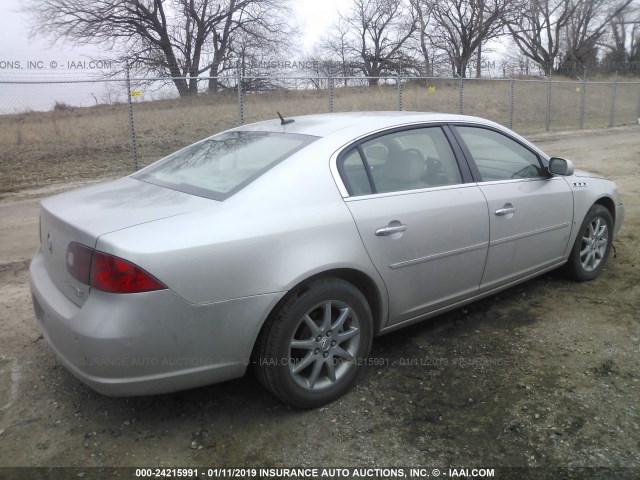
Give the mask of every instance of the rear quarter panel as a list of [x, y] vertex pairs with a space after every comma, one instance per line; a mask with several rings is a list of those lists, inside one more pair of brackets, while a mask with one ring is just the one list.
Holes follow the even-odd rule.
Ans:
[[329, 159], [334, 150], [329, 143], [321, 139], [275, 167], [237, 194], [210, 209], [156, 221], [104, 235], [98, 239], [97, 249], [129, 259], [151, 273], [188, 301], [198, 305], [251, 296], [287, 291], [308, 277], [335, 268], [357, 269], [372, 278], [382, 293], [384, 286], [367, 255], [352, 218], [330, 173]]

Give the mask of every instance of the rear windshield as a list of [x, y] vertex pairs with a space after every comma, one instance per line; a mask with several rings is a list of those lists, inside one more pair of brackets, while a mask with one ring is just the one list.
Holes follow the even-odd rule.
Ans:
[[276, 164], [317, 139], [313, 136], [283, 133], [246, 131], [224, 132], [187, 147], [155, 163], [133, 175], [136, 179], [183, 192], [217, 200], [224, 200], [250, 183]]

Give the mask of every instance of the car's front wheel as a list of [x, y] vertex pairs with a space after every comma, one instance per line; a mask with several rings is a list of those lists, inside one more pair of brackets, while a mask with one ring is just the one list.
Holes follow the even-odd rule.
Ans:
[[579, 281], [587, 281], [596, 278], [602, 271], [606, 263], [613, 240], [613, 219], [608, 209], [601, 205], [596, 204], [590, 208], [582, 224], [567, 263], [567, 271], [572, 278]]
[[372, 338], [372, 315], [368, 302], [360, 290], [342, 279], [321, 279], [312, 282], [291, 295], [268, 320], [259, 337], [254, 362], [260, 382], [284, 403], [301, 408], [315, 408], [332, 401], [344, 394], [352, 385], [370, 350]]

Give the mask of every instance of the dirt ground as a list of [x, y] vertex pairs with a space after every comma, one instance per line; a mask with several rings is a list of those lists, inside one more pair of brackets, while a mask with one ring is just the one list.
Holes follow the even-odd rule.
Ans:
[[251, 375], [240, 380], [170, 395], [135, 398], [107, 398], [91, 391], [60, 366], [35, 326], [28, 286], [28, 262], [37, 245], [37, 200], [55, 191], [55, 187], [6, 195], [0, 204], [0, 466], [248, 466], [271, 467], [329, 466], [352, 467], [383, 466], [482, 467], [631, 467], [629, 479], [640, 473], [640, 251], [640, 127], [627, 127], [613, 130], [532, 136], [548, 153], [574, 159], [577, 167], [599, 172], [616, 180], [626, 205], [626, 221], [606, 269], [596, 281], [577, 284], [554, 272], [454, 312], [375, 340], [372, 355], [381, 365], [369, 367], [353, 390], [337, 402], [312, 412], [287, 409], [262, 390]]

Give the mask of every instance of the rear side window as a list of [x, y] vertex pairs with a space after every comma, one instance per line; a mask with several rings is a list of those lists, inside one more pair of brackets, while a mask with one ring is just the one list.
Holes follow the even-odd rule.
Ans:
[[358, 150], [354, 149], [343, 159], [342, 169], [346, 185], [348, 190], [351, 195], [365, 195], [373, 193], [366, 169]]
[[137, 173], [133, 177], [137, 179], [187, 193], [217, 200], [223, 200], [250, 183], [276, 164], [303, 148], [317, 138], [305, 135], [264, 132], [237, 131], [221, 133], [176, 152]]
[[460, 171], [452, 149], [441, 127], [425, 127], [398, 131], [379, 136], [363, 143], [358, 148], [351, 151], [342, 159], [341, 172], [350, 195], [354, 196], [375, 193], [397, 192], [443, 186], [455, 185], [463, 183]]

